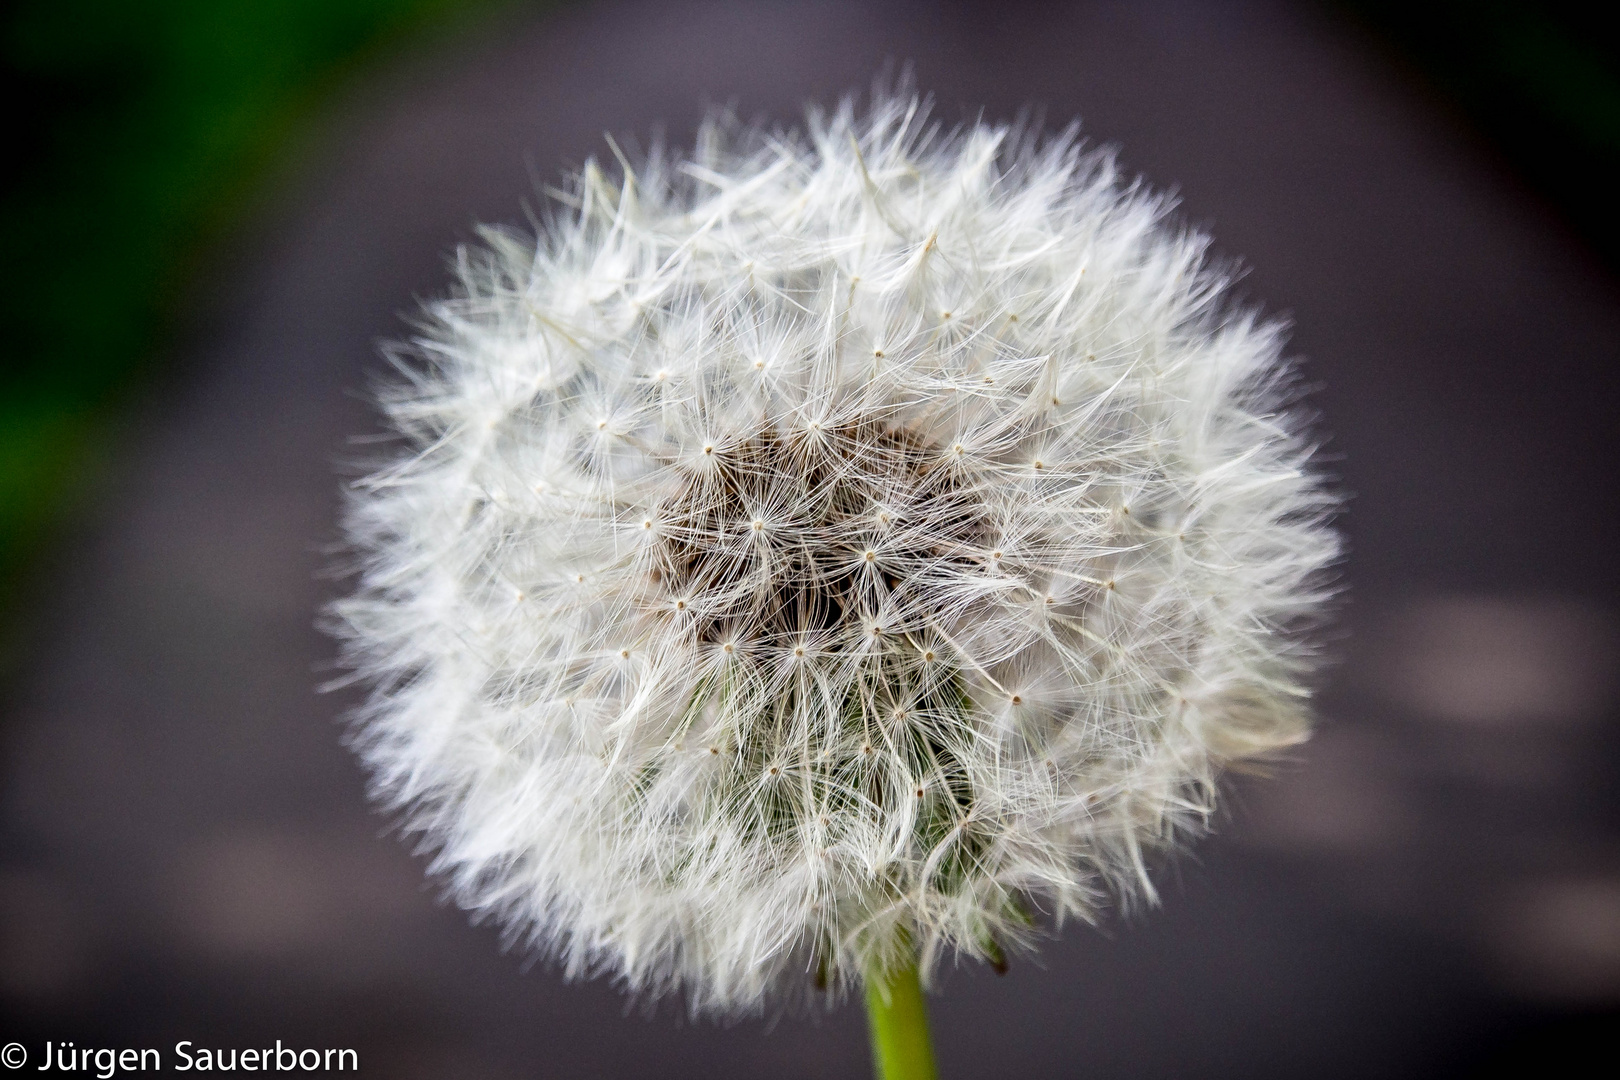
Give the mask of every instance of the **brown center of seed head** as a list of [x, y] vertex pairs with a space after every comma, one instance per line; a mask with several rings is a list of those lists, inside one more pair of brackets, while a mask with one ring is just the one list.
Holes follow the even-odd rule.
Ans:
[[[915, 640], [948, 597], [930, 595], [929, 583], [954, 566], [969, 571], [990, 530], [978, 501], [962, 485], [959, 472], [942, 466], [943, 453], [903, 429], [852, 423], [822, 427], [813, 440], [770, 431], [738, 443], [710, 469], [690, 472], [682, 489], [655, 509], [662, 528], [655, 558], [656, 591], [704, 601], [688, 631], [702, 642], [745, 639], [765, 650], [790, 650], [802, 657], [804, 643], [815, 642], [819, 654], [834, 654], [856, 647], [858, 637]], [[914, 532], [879, 530], [896, 500]], [[764, 507], [770, 507], [771, 529], [763, 531]], [[881, 539], [885, 554], [879, 563], [875, 547]]]

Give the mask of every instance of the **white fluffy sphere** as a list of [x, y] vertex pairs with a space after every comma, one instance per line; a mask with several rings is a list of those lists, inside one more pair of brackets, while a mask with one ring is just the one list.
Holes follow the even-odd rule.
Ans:
[[1170, 201], [1119, 179], [1110, 155], [984, 123], [948, 133], [925, 123], [917, 100], [881, 96], [867, 113], [811, 114], [807, 137], [709, 123], [691, 159], [655, 156], [614, 180], [588, 164], [538, 235], [489, 229], [484, 248], [459, 252], [455, 295], [432, 304], [383, 401], [407, 449], [355, 487], [347, 522], [361, 583], [335, 610], [349, 665], [374, 689], [355, 730], [378, 796], [424, 838], [456, 900], [581, 974], [611, 973], [636, 992], [684, 990], [694, 1011], [735, 1012], [814, 985], [837, 990], [919, 948], [926, 971], [952, 950], [995, 961], [1046, 918], [1092, 917], [1106, 898], [1148, 890], [1143, 853], [1208, 820], [1220, 768], [1297, 743], [1308, 728], [1302, 680], [1337, 541], [1288, 394], [1278, 328], [1230, 305], [1201, 235], [1165, 224]]

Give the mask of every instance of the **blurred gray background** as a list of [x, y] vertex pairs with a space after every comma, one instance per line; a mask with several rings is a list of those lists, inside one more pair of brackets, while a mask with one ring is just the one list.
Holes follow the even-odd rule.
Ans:
[[364, 802], [364, 778], [339, 742], [345, 696], [316, 694], [334, 652], [311, 623], [338, 585], [324, 579], [348, 438], [377, 430], [364, 394], [379, 340], [403, 334], [402, 314], [444, 286], [446, 255], [482, 221], [519, 221], [542, 183], [604, 149], [602, 133], [686, 141], [709, 103], [792, 122], [806, 98], [831, 103], [890, 63], [909, 63], [944, 121], [1012, 118], [1026, 103], [1121, 148], [1127, 168], [1180, 195], [1183, 215], [1249, 268], [1242, 292], [1288, 319], [1347, 503], [1349, 597], [1316, 739], [1273, 779], [1235, 781], [1213, 838], [1162, 868], [1163, 907], [1096, 930], [1076, 926], [1003, 978], [964, 967], [933, 1002], [945, 1077], [1433, 1077], [1545, 1068], [1563, 1053], [1606, 1046], [1620, 1007], [1620, 733], [1616, 723], [1620, 593], [1615, 472], [1620, 299], [1612, 273], [1356, 30], [1312, 7], [1279, 3], [582, 3], [551, 13], [515, 13], [384, 69], [327, 121], [300, 170], [210, 264], [169, 377], [143, 399], [26, 617], [27, 650], [0, 739], [0, 1041], [74, 1040], [79, 1046], [265, 1045], [357, 1047], [366, 1074], [402, 1078], [862, 1076], [869, 1066], [860, 1006], [819, 1017], [694, 1026], [670, 1003], [648, 1017], [604, 984], [569, 985], [441, 903], [416, 859]]

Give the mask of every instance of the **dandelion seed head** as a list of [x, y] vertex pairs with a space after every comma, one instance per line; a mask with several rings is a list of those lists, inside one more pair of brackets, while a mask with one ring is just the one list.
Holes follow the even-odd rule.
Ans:
[[616, 179], [588, 163], [537, 235], [495, 228], [457, 258], [455, 292], [428, 305], [422, 336], [394, 351], [407, 378], [383, 389], [382, 407], [409, 447], [355, 486], [346, 518], [359, 584], [332, 612], [350, 667], [373, 688], [354, 728], [378, 798], [426, 840], [454, 899], [580, 976], [608, 974], [642, 995], [682, 991], [695, 1012], [730, 1014], [846, 989], [910, 940], [927, 971], [955, 952], [994, 962], [1035, 935], [1032, 917], [1096, 919], [1109, 903], [1153, 896], [1143, 852], [1166, 848], [1207, 824], [1222, 768], [1299, 743], [1309, 727], [1303, 687], [1338, 542], [1292, 393], [1279, 327], [1231, 304], [1203, 236], [1167, 222], [1171, 201], [1120, 175], [1109, 153], [1083, 149], [1073, 128], [1054, 136], [981, 123], [946, 131], [914, 97], [879, 95], [869, 108], [810, 114], [806, 135], [767, 133], [714, 117], [687, 158], [656, 152]]

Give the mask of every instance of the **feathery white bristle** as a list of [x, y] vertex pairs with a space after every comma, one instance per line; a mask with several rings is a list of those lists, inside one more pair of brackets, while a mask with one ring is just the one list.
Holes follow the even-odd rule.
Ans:
[[1034, 916], [1093, 918], [1108, 896], [1151, 895], [1143, 854], [1208, 821], [1220, 768], [1298, 743], [1308, 727], [1302, 682], [1338, 541], [1289, 394], [1279, 328], [1229, 304], [1202, 235], [1165, 224], [1170, 200], [1122, 180], [1109, 153], [1083, 151], [1073, 128], [1053, 138], [984, 123], [944, 132], [915, 98], [879, 94], [867, 112], [813, 113], [803, 138], [710, 120], [691, 159], [654, 154], [615, 181], [588, 163], [540, 235], [490, 228], [483, 247], [459, 252], [455, 295], [429, 305], [421, 337], [400, 351], [383, 405], [410, 448], [355, 486], [346, 526], [361, 569], [357, 592], [333, 608], [351, 668], [374, 688], [355, 729], [378, 796], [424, 838], [455, 898], [581, 975], [610, 973], [641, 994], [684, 990], [693, 1011], [735, 1014], [822, 983], [832, 996], [912, 943], [928, 970], [952, 950], [984, 959], [1031, 940]]

